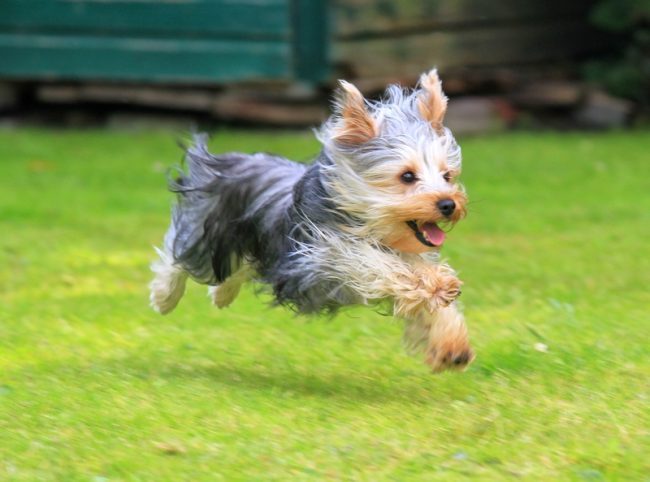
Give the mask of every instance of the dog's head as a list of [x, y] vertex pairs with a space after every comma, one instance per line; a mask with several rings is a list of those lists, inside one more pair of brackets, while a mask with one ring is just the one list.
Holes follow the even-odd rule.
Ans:
[[415, 90], [407, 91], [394, 85], [387, 88], [385, 99], [375, 102], [367, 102], [355, 86], [345, 81], [340, 82], [333, 115], [321, 130], [319, 137], [334, 164], [324, 172], [326, 186], [338, 208], [350, 216], [354, 221], [352, 229], [358, 234], [371, 237], [386, 245], [403, 252], [417, 253], [439, 248], [446, 238], [443, 228], [460, 220], [466, 213], [466, 198], [463, 188], [457, 182], [461, 167], [461, 152], [451, 132], [443, 124], [447, 103], [436, 69], [422, 75]]

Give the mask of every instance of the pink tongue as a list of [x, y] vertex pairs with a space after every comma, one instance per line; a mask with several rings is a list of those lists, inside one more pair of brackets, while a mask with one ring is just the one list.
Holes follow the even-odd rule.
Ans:
[[445, 233], [434, 223], [428, 223], [422, 224], [422, 228], [429, 242], [435, 246], [441, 246], [445, 239]]

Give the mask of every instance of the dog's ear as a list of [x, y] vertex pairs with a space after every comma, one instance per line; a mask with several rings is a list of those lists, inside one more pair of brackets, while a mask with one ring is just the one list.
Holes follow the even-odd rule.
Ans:
[[359, 90], [352, 84], [344, 80], [339, 80], [339, 88], [336, 93], [335, 100], [335, 115], [337, 118], [337, 122], [333, 137], [337, 142], [346, 145], [359, 145], [364, 143], [377, 136], [377, 123], [368, 110], [365, 99]]
[[448, 100], [442, 89], [442, 84], [440, 80], [436, 69], [433, 69], [427, 73], [422, 74], [419, 80], [418, 86], [420, 91], [418, 95], [417, 103], [420, 114], [423, 118], [430, 123], [436, 132], [441, 132], [443, 128], [443, 121], [447, 108], [447, 104]]

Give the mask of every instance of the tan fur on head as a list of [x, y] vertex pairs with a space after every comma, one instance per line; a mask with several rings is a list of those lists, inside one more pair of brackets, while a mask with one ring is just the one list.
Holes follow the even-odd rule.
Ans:
[[421, 75], [419, 82], [421, 90], [418, 99], [418, 109], [423, 118], [429, 122], [436, 132], [441, 132], [443, 128], [443, 121], [447, 108], [447, 104], [448, 100], [442, 89], [442, 85], [436, 69], [434, 69]]
[[365, 100], [359, 90], [352, 84], [344, 80], [339, 80], [340, 87], [337, 94], [336, 108], [340, 117], [338, 124], [333, 137], [339, 143], [346, 145], [357, 145], [362, 144], [377, 136], [377, 126], [375, 121], [369, 112], [366, 105]]
[[[402, 252], [413, 253], [421, 253], [431, 249], [421, 243], [414, 237], [413, 232], [405, 223], [405, 221], [414, 220], [419, 223], [429, 222], [456, 223], [466, 215], [466, 196], [464, 192], [455, 188], [447, 192], [441, 193], [426, 193], [414, 195], [387, 209], [386, 221], [392, 224], [383, 231], [387, 232], [383, 242], [387, 245]], [[456, 208], [450, 217], [446, 217], [435, 208], [437, 202], [442, 199], [451, 199], [455, 202]]]
[[[447, 191], [417, 194], [404, 199], [399, 203], [386, 208], [387, 218], [396, 221], [401, 221], [416, 220], [424, 222], [429, 221], [439, 222], [449, 221], [455, 223], [464, 217], [466, 213], [466, 202], [467, 198], [464, 192], [455, 187]], [[457, 207], [451, 216], [447, 218], [435, 208], [437, 202], [442, 199], [452, 199]]]

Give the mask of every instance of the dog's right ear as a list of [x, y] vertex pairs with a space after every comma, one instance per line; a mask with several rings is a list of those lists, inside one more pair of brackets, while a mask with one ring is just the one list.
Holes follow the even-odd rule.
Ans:
[[336, 123], [333, 135], [334, 140], [338, 143], [350, 146], [359, 145], [364, 143], [377, 136], [378, 132], [376, 122], [368, 110], [365, 99], [359, 90], [352, 84], [344, 80], [339, 80], [339, 88], [336, 93], [335, 98], [335, 111]]

